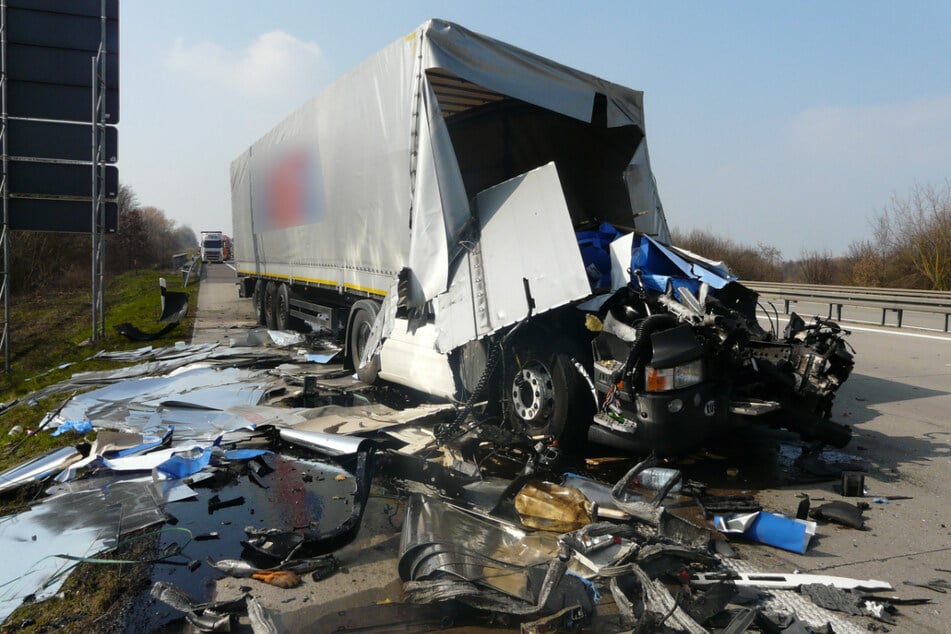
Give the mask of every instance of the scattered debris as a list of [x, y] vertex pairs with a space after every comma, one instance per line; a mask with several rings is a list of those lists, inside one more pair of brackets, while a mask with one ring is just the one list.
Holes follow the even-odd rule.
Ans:
[[[797, 614], [764, 607], [736, 610], [742, 595], [799, 590], [815, 604], [857, 618], [894, 619], [896, 603], [868, 593], [892, 589], [886, 582], [803, 574], [736, 572], [724, 564], [737, 556], [717, 530], [800, 553], [805, 552], [817, 525], [766, 512], [752, 495], [717, 495], [652, 455], [639, 462], [612, 483], [565, 470], [566, 458], [553, 444], [493, 426], [472, 426], [440, 447], [434, 427], [454, 416], [452, 406], [408, 403], [400, 410], [373, 401], [372, 393], [349, 397], [349, 377], [303, 369], [296, 350], [265, 358], [231, 350], [218, 361], [207, 357], [215, 349], [177, 346], [172, 350], [141, 349], [128, 357], [147, 365], [89, 376], [104, 385], [66, 401], [44, 426], [95, 434], [93, 442], [60, 449], [0, 474], [0, 492], [56, 478], [30, 512], [15, 516], [51, 555], [75, 553], [63, 561], [20, 548], [24, 571], [41, 559], [52, 563], [29, 583], [0, 579], [0, 605], [8, 614], [25, 595], [50, 596], [62, 576], [57, 569], [115, 546], [117, 535], [190, 516], [185, 506], [169, 514], [165, 507], [197, 498], [207, 523], [184, 544], [171, 540], [164, 548], [164, 556], [200, 576], [201, 570], [287, 589], [326, 580], [342, 569], [337, 553], [359, 535], [372, 484], [381, 483], [406, 502], [395, 574], [402, 580], [406, 602], [359, 615], [343, 611], [319, 616], [318, 623], [370, 622], [386, 612], [424, 620], [444, 615], [447, 604], [468, 606], [449, 621], [463, 626], [480, 614], [507, 614], [527, 632], [551, 632], [597, 621], [601, 594], [617, 603], [617, 627], [697, 632], [719, 627], [735, 632], [752, 623], [796, 623]], [[199, 631], [223, 631], [246, 618], [262, 631], [280, 631], [281, 621], [256, 598], [253, 582], [235, 602], [213, 604], [195, 599], [167, 581], [156, 580], [151, 594]], [[33, 513], [61, 515], [65, 504], [98, 519], [93, 532], [56, 529], [63, 541], [36, 532]], [[819, 505], [810, 515], [839, 522], [835, 511], [861, 514], [860, 507], [842, 502]], [[261, 502], [288, 508], [288, 522], [273, 522]], [[229, 555], [205, 558], [193, 551], [213, 545]], [[620, 460], [594, 460], [589, 466], [608, 473]], [[208, 365], [165, 365], [200, 355]], [[941, 579], [923, 586], [943, 593]], [[0, 524], [1, 540], [16, 522]], [[237, 358], [257, 369], [231, 367]]]

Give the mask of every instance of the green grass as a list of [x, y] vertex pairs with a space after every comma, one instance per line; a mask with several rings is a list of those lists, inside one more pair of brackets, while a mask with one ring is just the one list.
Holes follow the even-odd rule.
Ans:
[[[93, 345], [87, 342], [92, 332], [90, 287], [43, 291], [30, 296], [18, 296], [11, 301], [11, 371], [0, 376], [0, 401], [8, 403], [20, 398], [19, 403], [0, 414], [0, 471], [59, 447], [77, 444], [81, 439], [73, 433], [55, 437], [44, 431], [28, 435], [25, 430], [35, 430], [46, 413], [56, 409], [73, 395], [66, 393], [32, 402], [24, 397], [31, 392], [59, 382], [78, 372], [116, 368], [127, 364], [88, 358], [98, 352], [135, 349], [148, 344], [127, 340], [114, 331], [116, 325], [128, 322], [147, 332], [161, 330], [158, 321], [161, 309], [158, 279], [163, 276], [169, 281], [169, 290], [181, 291], [181, 278], [178, 272], [137, 270], [121, 274], [107, 281], [105, 297], [105, 336]], [[9, 616], [0, 631], [48, 632], [55, 631], [93, 632], [101, 630], [105, 622], [119, 618], [116, 608], [148, 581], [147, 566], [79, 564], [61, 589], [62, 598], [22, 606]], [[198, 283], [189, 283], [189, 314], [167, 335], [151, 343], [155, 348], [191, 339], [197, 302]], [[0, 515], [12, 513], [41, 494], [43, 486], [35, 484], [0, 496]], [[154, 544], [133, 542], [128, 548], [121, 548], [113, 555], [117, 558], [150, 559]], [[8, 432], [18, 425], [25, 431], [12, 435]], [[64, 363], [73, 363], [69, 367], [47, 371]]]
[[[158, 281], [163, 275], [169, 281], [169, 290], [181, 291], [181, 277], [176, 272], [166, 271], [133, 270], [108, 280], [104, 299], [106, 333], [94, 346], [87, 342], [92, 334], [90, 292], [89, 287], [46, 291], [30, 296], [18, 296], [11, 301], [10, 333], [11, 371], [0, 378], [0, 402], [9, 403], [20, 398], [19, 403], [0, 415], [0, 471], [56, 447], [77, 443], [78, 437], [69, 434], [54, 438], [47, 433], [25, 436], [21, 434], [9, 435], [10, 430], [19, 425], [24, 430], [34, 430], [46, 413], [57, 408], [70, 394], [57, 395], [34, 403], [24, 398], [34, 391], [69, 378], [73, 373], [114, 368], [129, 365], [89, 357], [102, 350], [112, 351], [134, 349], [147, 344], [130, 341], [114, 331], [117, 324], [128, 322], [147, 332], [160, 330], [158, 320], [161, 310]], [[198, 284], [190, 284], [185, 290], [189, 295], [189, 313], [173, 331], [150, 344], [159, 347], [191, 338], [197, 301]], [[49, 370], [67, 363], [73, 363], [65, 368]], [[6, 500], [0, 496], [0, 510]]]

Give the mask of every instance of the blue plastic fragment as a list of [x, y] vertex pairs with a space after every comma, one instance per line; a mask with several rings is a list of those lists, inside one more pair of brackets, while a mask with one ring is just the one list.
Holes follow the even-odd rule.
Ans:
[[180, 479], [197, 473], [209, 465], [211, 457], [211, 450], [197, 447], [175, 454], [167, 460], [156, 467], [156, 470], [167, 475], [172, 479]]
[[92, 430], [93, 426], [90, 420], [77, 421], [71, 420], [62, 423], [52, 434], [52, 436], [58, 436], [70, 431], [72, 431], [80, 434], [84, 434]]
[[223, 457], [228, 460], [236, 461], [241, 460], [249, 460], [263, 455], [273, 453], [269, 450], [263, 449], [235, 449], [231, 450], [228, 450], [223, 453]]
[[689, 260], [673, 250], [644, 234], [633, 248], [631, 266], [632, 270], [640, 270], [644, 284], [649, 289], [664, 293], [670, 286], [680, 298], [680, 288], [685, 288], [695, 295], [699, 292], [700, 285], [705, 282], [715, 289], [720, 289], [737, 278], [727, 271], [712, 264], [705, 264]]

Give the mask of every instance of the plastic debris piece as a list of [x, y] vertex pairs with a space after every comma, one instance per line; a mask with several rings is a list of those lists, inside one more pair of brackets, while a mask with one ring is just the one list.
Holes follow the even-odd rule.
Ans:
[[863, 497], [865, 493], [864, 473], [856, 471], [843, 471], [841, 475], [841, 490], [843, 495], [849, 497]]
[[262, 571], [252, 572], [252, 578], [277, 587], [286, 588], [291, 588], [295, 587], [301, 583], [300, 576], [292, 571], [282, 570]]
[[804, 574], [798, 573], [770, 573], [766, 572], [744, 573], [731, 572], [725, 573], [706, 573], [698, 572], [692, 574], [690, 578], [691, 586], [704, 587], [718, 583], [728, 578], [738, 587], [754, 587], [768, 589], [794, 589], [805, 584], [824, 584], [843, 589], [851, 589], [875, 592], [894, 590], [889, 582], [872, 579], [865, 580], [827, 575]]
[[788, 518], [767, 512], [762, 511], [758, 513], [741, 515], [723, 516], [714, 516], [714, 522], [717, 530], [726, 533], [741, 533], [745, 538], [793, 552], [805, 553], [817, 527], [815, 522]]
[[260, 449], [232, 449], [224, 452], [223, 457], [228, 460], [235, 461], [251, 460], [260, 456], [272, 453], [270, 450]]
[[169, 459], [154, 467], [157, 471], [164, 474], [172, 479], [181, 479], [197, 473], [209, 465], [211, 457], [211, 451], [197, 447], [184, 451], [173, 453]]
[[94, 428], [90, 420], [67, 420], [59, 425], [56, 430], [52, 432], [52, 436], [56, 437], [68, 432], [74, 432], [80, 434], [84, 434], [89, 432]]
[[528, 482], [515, 497], [515, 506], [522, 523], [527, 527], [560, 532], [566, 532], [578, 529], [592, 522], [591, 504], [580, 490], [561, 486], [548, 482]]
[[812, 511], [811, 516], [816, 519], [826, 520], [844, 525], [856, 529], [864, 529], [864, 521], [863, 510], [857, 506], [846, 502], [837, 500], [823, 504]]

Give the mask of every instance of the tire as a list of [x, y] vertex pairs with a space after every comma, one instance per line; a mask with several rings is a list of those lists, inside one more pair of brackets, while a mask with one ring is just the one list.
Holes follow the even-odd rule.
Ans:
[[583, 442], [593, 415], [594, 405], [586, 382], [575, 367], [570, 354], [557, 349], [551, 344], [532, 342], [516, 346], [515, 353], [506, 361], [506, 371], [503, 383], [503, 397], [507, 403], [507, 419], [514, 429], [522, 431], [532, 436], [544, 436], [563, 444]]
[[363, 305], [355, 305], [355, 312], [351, 324], [349, 338], [350, 357], [358, 377], [361, 382], [372, 385], [377, 381], [380, 368], [379, 355], [375, 355], [362, 367], [358, 366], [378, 312], [376, 304], [372, 302], [359, 302]]
[[266, 285], [264, 297], [264, 311], [265, 323], [268, 329], [276, 331], [275, 297], [278, 284], [269, 280]]
[[291, 327], [290, 306], [289, 302], [290, 296], [289, 285], [282, 283], [277, 283], [274, 293], [273, 303], [274, 313], [274, 322], [276, 330], [289, 330]]
[[256, 316], [257, 324], [262, 325], [266, 323], [265, 309], [266, 283], [265, 281], [260, 279], [255, 281], [252, 297]]

